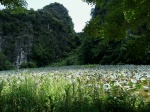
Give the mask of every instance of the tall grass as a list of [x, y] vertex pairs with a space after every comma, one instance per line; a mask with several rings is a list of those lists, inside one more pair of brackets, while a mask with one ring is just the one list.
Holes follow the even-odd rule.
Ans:
[[73, 75], [67, 75], [59, 73], [53, 73], [55, 74], [49, 73], [36, 75], [36, 73], [25, 72], [18, 75], [12, 75], [5, 77], [1, 77], [0, 80], [0, 112], [149, 112], [150, 110], [150, 104], [146, 104], [140, 97], [131, 95], [130, 93], [123, 91], [115, 86], [112, 90], [105, 91], [102, 86], [102, 84], [98, 81], [91, 77], [87, 81], [86, 74], [82, 77], [76, 77]]

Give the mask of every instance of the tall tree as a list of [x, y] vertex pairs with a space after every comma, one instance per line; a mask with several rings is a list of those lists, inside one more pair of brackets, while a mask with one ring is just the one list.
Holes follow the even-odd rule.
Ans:
[[27, 11], [26, 12], [27, 4], [26, 0], [0, 0], [0, 4], [5, 6], [5, 8], [13, 10], [12, 11], [12, 13], [26, 13]]
[[[82, 0], [85, 1], [91, 4], [95, 4], [96, 6], [97, 7], [102, 9], [103, 8], [107, 9], [107, 13], [105, 19], [104, 25], [102, 26], [106, 28], [102, 30], [105, 30], [105, 32], [102, 32], [107, 35], [108, 35], [108, 33], [112, 33], [111, 34], [111, 38], [113, 34], [115, 36], [116, 36], [112, 30], [115, 30], [116, 34], [118, 35], [121, 31], [121, 29], [123, 33], [127, 33], [125, 32], [130, 29], [131, 30], [135, 31], [136, 30], [140, 27], [144, 27], [145, 25], [145, 29], [150, 30], [150, 4], [149, 0]], [[142, 32], [140, 36], [145, 36], [146, 32], [144, 32], [140, 31]], [[121, 28], [118, 32], [118, 27], [122, 27]], [[98, 29], [99, 34], [102, 33]], [[123, 35], [122, 35], [123, 37], [125, 36]], [[117, 28], [114, 27], [116, 26]]]
[[7, 8], [11, 8], [22, 7], [26, 8], [27, 4], [28, 3], [24, 0], [0, 0], [0, 3], [6, 7]]
[[149, 53], [150, 41], [150, 37], [149, 39], [150, 33], [150, 4], [149, 0], [82, 0], [90, 4], [94, 4], [97, 8], [101, 9], [105, 9], [105, 16], [101, 16], [99, 15], [91, 19], [89, 23], [86, 26], [84, 30], [84, 31], [93, 36], [98, 37], [102, 37], [109, 41], [112, 40], [119, 41], [124, 38], [134, 38], [134, 40], [128, 45], [133, 49], [131, 50], [135, 52], [132, 54], [136, 54], [136, 56], [140, 56], [146, 52], [148, 51]]

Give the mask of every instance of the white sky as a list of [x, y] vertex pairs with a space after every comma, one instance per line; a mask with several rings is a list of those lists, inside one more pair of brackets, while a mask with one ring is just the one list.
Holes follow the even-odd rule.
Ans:
[[63, 4], [63, 6], [67, 8], [74, 24], [74, 28], [76, 32], [81, 32], [85, 25], [87, 21], [89, 21], [91, 17], [90, 14], [90, 13], [92, 6], [89, 5], [81, 0], [73, 0], [75, 1], [71, 0], [26, 0], [28, 4], [28, 9], [33, 8], [34, 10], [41, 9], [45, 6], [50, 4], [51, 3], [57, 2]]

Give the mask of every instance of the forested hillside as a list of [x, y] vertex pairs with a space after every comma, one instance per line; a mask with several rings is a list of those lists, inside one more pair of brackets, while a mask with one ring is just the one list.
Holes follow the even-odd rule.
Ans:
[[149, 28], [150, 22], [150, 16], [149, 9], [150, 11], [149, 4], [150, 4], [149, 0], [115, 0], [83, 0], [90, 4], [94, 4], [96, 6], [95, 7], [91, 12], [92, 19], [88, 22], [85, 28], [83, 34], [81, 34], [81, 37], [83, 37], [81, 46], [79, 50], [80, 56], [80, 60], [82, 60], [82, 64], [86, 64], [91, 63], [96, 64], [150, 64], [150, 26]]
[[[58, 3], [54, 3], [46, 6], [36, 11], [32, 9], [28, 10], [24, 9], [18, 13], [14, 13], [14, 9], [9, 8], [4, 10], [0, 10], [0, 70], [10, 69], [16, 67], [40, 67], [52, 65], [68, 65], [91, 64], [150, 64], [150, 30], [149, 23], [150, 25], [149, 6], [149, 2], [147, 0], [143, 0], [143, 2], [134, 1], [130, 2], [126, 0], [122, 1], [114, 0], [99, 1], [91, 0], [82, 0], [93, 5], [94, 3], [95, 7], [91, 11], [91, 19], [86, 25], [82, 32], [78, 33], [75, 33], [73, 23], [71, 18], [68, 14], [68, 10], [62, 5]], [[133, 5], [132, 7], [129, 5]]]
[[43, 8], [36, 11], [32, 10], [34, 9], [27, 10], [23, 13], [13, 13], [13, 10], [9, 9], [1, 10], [0, 13], [0, 64], [0, 68], [1, 70], [6, 69], [10, 69], [10, 68], [15, 66], [28, 67], [37, 67], [46, 66], [55, 61], [61, 58], [65, 58], [67, 55], [71, 50], [71, 49], [75, 48], [75, 44], [76, 44], [74, 40], [75, 36], [75, 32], [73, 28], [74, 27], [72, 21], [71, 17], [68, 14], [68, 10], [62, 5], [58, 3], [54, 3], [49, 5], [48, 5]]

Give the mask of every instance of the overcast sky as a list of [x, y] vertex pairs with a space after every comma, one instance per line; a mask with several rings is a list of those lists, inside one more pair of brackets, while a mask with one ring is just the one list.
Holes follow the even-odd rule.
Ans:
[[83, 0], [26, 0], [28, 4], [28, 9], [33, 8], [35, 10], [43, 8], [45, 6], [50, 4], [51, 3], [57, 2], [63, 4], [65, 8], [66, 7], [67, 8], [74, 24], [74, 28], [76, 32], [81, 32], [85, 25], [87, 21], [89, 21], [91, 17], [90, 14], [90, 13], [92, 6], [91, 6], [84, 2], [81, 1]]

